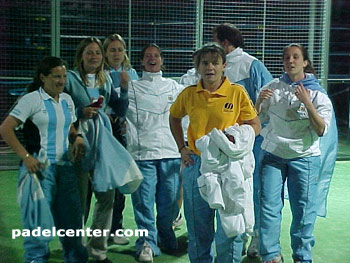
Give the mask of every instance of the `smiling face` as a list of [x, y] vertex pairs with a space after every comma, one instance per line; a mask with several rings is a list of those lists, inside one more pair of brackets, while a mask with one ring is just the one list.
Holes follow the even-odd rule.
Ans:
[[204, 87], [204, 88], [211, 87], [217, 88], [220, 86], [225, 68], [225, 65], [221, 56], [217, 53], [207, 52], [209, 53], [205, 53], [198, 59], [200, 59], [198, 67], [198, 73], [201, 75]]
[[158, 48], [152, 46], [150, 47], [149, 47], [145, 50], [141, 63], [145, 71], [154, 73], [162, 71], [161, 70], [161, 68], [163, 64], [163, 61], [159, 50], [158, 49]]
[[305, 75], [304, 74], [304, 68], [308, 65], [308, 61], [304, 59], [302, 52], [299, 48], [295, 46], [291, 46], [285, 50], [283, 58], [284, 65], [284, 69], [293, 82], [298, 81], [304, 79]]
[[108, 65], [109, 65], [115, 69], [119, 69], [123, 62], [125, 58], [125, 48], [122, 42], [118, 40], [115, 40], [108, 45], [106, 52], [106, 57]]
[[102, 51], [97, 43], [93, 42], [94, 43], [89, 44], [84, 50], [82, 55], [83, 67], [86, 73], [96, 73], [97, 69], [101, 66], [102, 62]]
[[42, 74], [40, 74], [40, 78], [43, 84], [43, 87], [46, 92], [52, 97], [57, 100], [58, 100], [58, 95], [63, 92], [64, 87], [66, 82], [66, 70], [65, 66], [58, 66], [52, 69], [50, 74], [46, 76]]

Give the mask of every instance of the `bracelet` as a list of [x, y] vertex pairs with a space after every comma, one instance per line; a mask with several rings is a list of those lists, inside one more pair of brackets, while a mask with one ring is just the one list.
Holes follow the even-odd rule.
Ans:
[[23, 159], [25, 159], [29, 157], [30, 155], [28, 152], [24, 157]]
[[181, 151], [186, 147], [185, 143], [183, 146], [179, 148], [179, 153], [181, 153]]

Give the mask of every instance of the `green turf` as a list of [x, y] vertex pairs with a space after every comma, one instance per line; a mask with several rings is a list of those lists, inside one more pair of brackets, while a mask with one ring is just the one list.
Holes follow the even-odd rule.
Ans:
[[[316, 244], [313, 250], [314, 263], [349, 263], [350, 247], [350, 180], [349, 176], [350, 166], [350, 162], [337, 162], [328, 200], [328, 213], [327, 218], [318, 218], [316, 224], [314, 233], [316, 240]], [[16, 200], [16, 191], [17, 171], [9, 171], [7, 172], [0, 172], [0, 249], [0, 263], [16, 263], [23, 262], [23, 249], [22, 244], [23, 240], [20, 238], [13, 240], [11, 238], [11, 231], [15, 228], [21, 228], [20, 218], [18, 206]], [[154, 262], [164, 263], [168, 262], [177, 263], [185, 263], [189, 262], [186, 251], [187, 241], [186, 229], [184, 225], [176, 231], [178, 237], [180, 246], [180, 252], [175, 255], [170, 255], [164, 254], [154, 259]], [[108, 257], [116, 263], [125, 263], [138, 262], [134, 256], [135, 250], [133, 246], [136, 238], [131, 238], [130, 245], [124, 246], [112, 246], [109, 248]], [[291, 218], [288, 201], [287, 200], [283, 214], [283, 218], [281, 238], [282, 252], [285, 259], [285, 263], [292, 263], [291, 254], [289, 233], [289, 226]], [[136, 229], [131, 208], [130, 198], [128, 195], [126, 209], [124, 213], [124, 228]], [[49, 262], [54, 263], [62, 262], [61, 251], [58, 240], [54, 240], [51, 244], [51, 257]], [[243, 263], [255, 263], [260, 262], [257, 260], [251, 260], [244, 258]]]

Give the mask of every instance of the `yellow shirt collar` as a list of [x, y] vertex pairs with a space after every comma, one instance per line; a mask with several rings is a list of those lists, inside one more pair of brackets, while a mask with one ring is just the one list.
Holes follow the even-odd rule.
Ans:
[[224, 77], [224, 80], [219, 88], [213, 92], [210, 92], [205, 89], [204, 88], [202, 85], [202, 80], [201, 80], [197, 83], [196, 90], [197, 93], [204, 92], [209, 92], [210, 94], [217, 95], [225, 97], [227, 96], [225, 88], [222, 87], [226, 85], [223, 84], [227, 82], [229, 83], [229, 81], [227, 77]]

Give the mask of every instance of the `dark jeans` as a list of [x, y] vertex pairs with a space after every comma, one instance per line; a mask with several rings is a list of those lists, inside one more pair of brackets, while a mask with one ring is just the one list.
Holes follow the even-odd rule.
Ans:
[[[123, 228], [122, 224], [123, 218], [123, 214], [122, 214], [125, 207], [125, 198], [124, 194], [121, 194], [118, 189], [115, 189], [115, 195], [113, 207], [112, 224], [111, 229], [111, 233], [113, 233], [117, 230]], [[114, 122], [112, 122], [112, 128], [114, 137], [126, 148], [125, 123], [125, 118], [119, 118]], [[111, 116], [114, 117], [115, 119], [115, 116]]]

